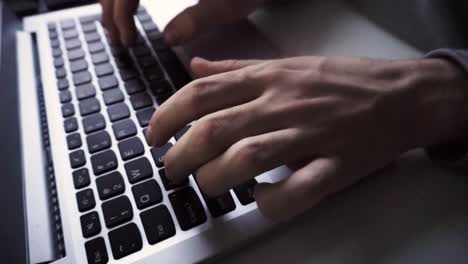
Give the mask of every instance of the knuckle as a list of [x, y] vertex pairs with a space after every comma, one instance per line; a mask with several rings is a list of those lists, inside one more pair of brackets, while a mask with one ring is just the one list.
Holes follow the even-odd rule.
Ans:
[[235, 159], [238, 159], [238, 163], [251, 168], [257, 168], [262, 166], [268, 159], [270, 155], [268, 149], [266, 145], [263, 141], [247, 138], [247, 139], [242, 140], [240, 145], [235, 154]]
[[197, 124], [193, 128], [193, 136], [191, 139], [192, 144], [193, 144], [195, 149], [210, 149], [215, 148], [219, 145], [215, 142], [221, 142], [221, 140], [225, 134], [227, 126], [229, 125], [224, 118], [220, 117], [216, 117], [206, 117], [199, 120]]

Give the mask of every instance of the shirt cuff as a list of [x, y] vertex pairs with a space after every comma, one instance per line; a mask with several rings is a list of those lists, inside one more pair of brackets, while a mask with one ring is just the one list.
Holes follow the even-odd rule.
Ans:
[[[466, 162], [467, 158], [468, 146], [465, 144], [449, 144], [443, 145], [430, 146], [426, 148], [426, 152], [429, 157], [434, 160], [448, 163], [457, 164], [462, 162]], [[468, 74], [468, 50], [451, 49], [443, 48], [432, 51], [425, 55], [425, 58], [440, 58], [449, 60], [457, 64]]]

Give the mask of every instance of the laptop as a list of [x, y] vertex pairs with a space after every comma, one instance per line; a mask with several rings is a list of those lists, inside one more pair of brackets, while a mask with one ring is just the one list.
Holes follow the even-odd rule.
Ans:
[[[284, 167], [268, 172], [218, 197], [210, 198], [201, 192], [192, 176], [182, 184], [173, 184], [166, 176], [164, 168], [164, 155], [190, 127], [181, 130], [163, 147], [155, 148], [146, 143], [144, 135], [152, 114], [172, 95], [193, 79], [185, 65], [194, 54], [214, 59], [257, 55], [264, 58], [267, 42], [228, 41], [242, 35], [244, 31], [228, 30], [213, 36], [220, 42], [214, 42], [205, 36], [189, 47], [175, 50], [165, 45], [161, 37], [161, 29], [175, 9], [175, 3], [185, 1], [142, 1], [135, 16], [138, 32], [137, 46], [127, 49], [111, 46], [106, 32], [100, 22], [100, 6], [96, 4], [25, 18], [21, 21], [14, 17], [4, 3], [0, 2], [1, 15], [2, 127], [5, 131], [2, 152], [5, 190], [1, 195], [5, 214], [1, 227], [7, 235], [1, 245], [7, 257], [2, 260], [13, 263], [196, 263], [218, 256], [271, 228], [274, 224], [261, 215], [252, 196], [254, 186], [259, 182], [270, 182], [287, 175]], [[232, 46], [222, 53], [220, 45], [223, 41]], [[245, 34], [255, 35], [254, 30], [245, 25]]]

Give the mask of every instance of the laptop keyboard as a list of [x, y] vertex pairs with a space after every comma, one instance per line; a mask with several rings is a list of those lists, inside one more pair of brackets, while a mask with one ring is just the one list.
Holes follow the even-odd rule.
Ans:
[[[83, 237], [87, 239], [84, 246], [89, 263], [108, 263], [111, 253], [114, 259], [120, 259], [142, 249], [144, 238], [150, 246], [175, 236], [177, 232], [184, 232], [206, 222], [208, 217], [219, 217], [235, 210], [236, 206], [232, 193], [236, 196], [241, 205], [254, 203], [253, 194], [255, 179], [216, 198], [210, 198], [204, 194], [200, 198], [188, 179], [180, 184], [172, 183], [166, 176], [164, 168], [164, 155], [173, 146], [169, 142], [160, 147], [152, 147], [142, 140], [150, 119], [158, 106], [166, 101], [172, 94], [190, 81], [190, 77], [172, 50], [165, 45], [157, 27], [144, 8], [140, 7], [135, 17], [141, 27], [135, 48], [125, 49], [110, 46], [107, 36], [99, 21], [101, 15], [94, 15], [48, 23], [48, 28], [59, 97], [71, 168], [76, 195], [77, 209], [81, 214], [80, 220]], [[177, 141], [191, 126], [187, 126], [174, 136]], [[142, 229], [134, 222], [137, 217], [141, 219]], [[211, 215], [206, 214], [201, 198], [205, 203]], [[103, 233], [101, 222], [111, 231]], [[110, 243], [111, 252], [107, 252], [106, 243]], [[123, 164], [124, 170], [117, 170], [119, 164]], [[86, 168], [87, 162], [91, 163], [91, 171]], [[96, 205], [98, 200], [102, 201], [100, 208]], [[172, 216], [168, 207], [172, 208]], [[133, 200], [136, 208], [131, 205]]]

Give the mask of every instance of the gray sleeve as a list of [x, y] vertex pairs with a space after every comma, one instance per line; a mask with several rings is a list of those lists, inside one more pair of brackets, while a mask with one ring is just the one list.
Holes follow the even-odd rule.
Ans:
[[[426, 152], [431, 159], [439, 161], [451, 163], [453, 165], [462, 163], [466, 163], [468, 159], [468, 155], [466, 155], [468, 151], [468, 147], [466, 143], [461, 143], [459, 144], [455, 144], [432, 146], [426, 148]], [[452, 49], [443, 48], [432, 51], [426, 54], [425, 58], [444, 58], [449, 60], [459, 65], [468, 75], [468, 50]]]
[[437, 49], [430, 52], [424, 57], [429, 58], [445, 58], [452, 61], [456, 63], [460, 66], [468, 73], [468, 50], [441, 48], [443, 49]]

